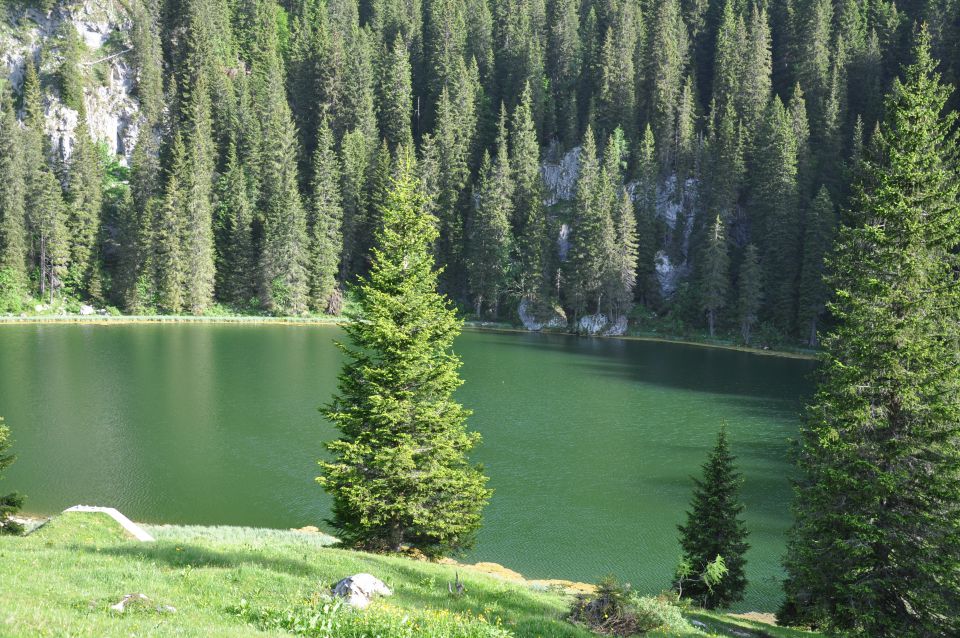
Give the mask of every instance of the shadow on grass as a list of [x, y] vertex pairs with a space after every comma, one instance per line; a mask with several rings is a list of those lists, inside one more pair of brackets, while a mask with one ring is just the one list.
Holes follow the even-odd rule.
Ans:
[[315, 575], [316, 569], [308, 562], [241, 551], [218, 551], [190, 544], [158, 543], [154, 544], [117, 545], [95, 548], [76, 544], [75, 549], [90, 553], [111, 555], [123, 558], [154, 562], [176, 568], [233, 568], [243, 566], [254, 566], [296, 576], [306, 576]]

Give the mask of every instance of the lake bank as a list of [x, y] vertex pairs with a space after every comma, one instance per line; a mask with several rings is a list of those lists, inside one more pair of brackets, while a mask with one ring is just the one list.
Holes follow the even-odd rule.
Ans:
[[[160, 324], [203, 324], [280, 325], [297, 326], [320, 325], [334, 326], [346, 324], [348, 320], [342, 317], [281, 317], [240, 315], [218, 316], [165, 315], [27, 315], [0, 317], [0, 325], [60, 324], [93, 325]], [[585, 336], [569, 331], [551, 329], [535, 332], [506, 324], [466, 320], [465, 329], [483, 331], [525, 334], [549, 334], [581, 337], [591, 339], [627, 340], [674, 344], [720, 349], [759, 355], [808, 360], [817, 360], [817, 351], [795, 350], [781, 350], [769, 348], [759, 348], [736, 344], [676, 337], [649, 335], [644, 334], [607, 336]]]
[[[283, 626], [265, 626], [262, 619], [323, 609], [312, 605], [338, 579], [358, 573], [371, 573], [392, 589], [391, 597], [378, 599], [362, 614], [374, 621], [414, 621], [413, 630], [381, 632], [377, 635], [520, 638], [589, 638], [594, 635], [566, 620], [572, 597], [557, 588], [501, 577], [466, 567], [333, 548], [319, 535], [285, 530], [165, 526], [149, 528], [156, 541], [147, 543], [134, 541], [111, 519], [100, 513], [64, 513], [27, 537], [0, 537], [0, 572], [10, 577], [0, 580], [0, 599], [5, 605], [0, 627], [2, 635], [85, 636], [173, 635], [203, 638], [211, 635], [237, 637], [290, 635]], [[814, 638], [817, 634], [763, 624], [749, 617], [689, 609], [683, 627], [658, 629], [644, 635], [652, 637], [727, 638], [731, 637]], [[112, 608], [126, 596], [145, 595], [145, 602], [121, 613]], [[466, 588], [462, 595], [451, 594], [448, 584], [459, 580]]]

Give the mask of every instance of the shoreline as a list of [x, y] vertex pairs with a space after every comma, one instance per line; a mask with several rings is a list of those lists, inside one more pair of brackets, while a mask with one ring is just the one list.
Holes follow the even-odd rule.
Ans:
[[[338, 326], [347, 323], [348, 319], [336, 317], [281, 317], [236, 315], [222, 316], [158, 315], [124, 315], [112, 316], [90, 315], [36, 315], [22, 317], [16, 316], [0, 317], [0, 325], [38, 325], [43, 324], [98, 325], [102, 326], [140, 324], [272, 325], [295, 326]], [[778, 350], [663, 336], [643, 335], [594, 335], [588, 337], [567, 331], [555, 330], [531, 331], [517, 327], [468, 320], [464, 322], [464, 329], [480, 332], [498, 332], [520, 334], [543, 334], [575, 337], [662, 343], [726, 350], [756, 355], [805, 360], [817, 360], [817, 352]]]

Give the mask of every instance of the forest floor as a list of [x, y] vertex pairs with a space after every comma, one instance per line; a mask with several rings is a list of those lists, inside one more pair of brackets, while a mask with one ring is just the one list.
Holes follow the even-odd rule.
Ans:
[[[307, 532], [215, 527], [146, 526], [156, 542], [137, 542], [105, 513], [63, 513], [25, 537], [0, 537], [0, 636], [278, 636], [362, 636], [374, 630], [380, 635], [432, 638], [464, 638], [495, 636], [558, 638], [586, 638], [592, 634], [564, 620], [572, 598], [561, 590], [495, 576], [461, 565], [450, 565], [330, 548], [330, 536]], [[336, 621], [343, 632], [325, 633], [321, 592], [341, 578], [361, 572], [371, 573], [390, 585], [395, 595], [377, 600], [364, 612], [345, 612]], [[815, 634], [780, 628], [746, 618], [691, 610], [686, 618], [702, 623], [702, 629], [657, 630], [646, 636], [812, 638]], [[120, 612], [110, 608], [129, 594], [144, 594], [149, 599]], [[467, 590], [461, 595], [451, 594], [447, 586], [458, 576]]]

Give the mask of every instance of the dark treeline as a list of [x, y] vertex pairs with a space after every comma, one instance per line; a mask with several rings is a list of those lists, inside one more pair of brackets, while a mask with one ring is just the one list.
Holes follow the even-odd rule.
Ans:
[[[614, 322], [638, 307], [687, 327], [736, 334], [748, 342], [759, 332], [814, 344], [827, 293], [821, 273], [858, 156], [882, 113], [882, 95], [907, 60], [917, 22], [927, 21], [947, 81], [953, 80], [958, 38], [955, 4], [877, 0], [639, 0], [130, 0], [127, 61], [134, 67], [141, 129], [128, 171], [99, 151], [84, 125], [84, 48], [71, 28], [44, 43], [37, 60], [27, 60], [23, 84], [4, 94], [0, 134], [0, 286], [41, 296], [67, 294], [135, 312], [205, 313], [217, 302], [239, 310], [277, 313], [340, 312], [344, 290], [365, 270], [398, 147], [413, 145], [427, 206], [440, 225], [435, 249], [444, 293], [480, 317], [514, 319], [518, 309], [547, 318], [562, 309], [569, 321], [601, 312]], [[68, 159], [42, 135], [45, 102], [54, 98], [80, 112]], [[558, 159], [578, 148], [579, 177], [569, 199], [556, 198], [544, 182], [540, 163]]]

